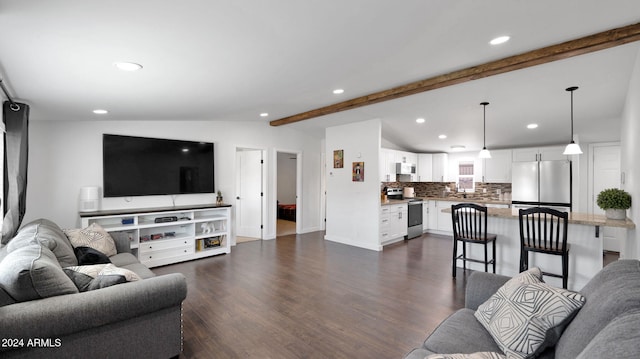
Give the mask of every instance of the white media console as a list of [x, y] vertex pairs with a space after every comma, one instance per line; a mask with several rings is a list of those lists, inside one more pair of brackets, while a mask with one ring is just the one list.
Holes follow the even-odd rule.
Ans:
[[87, 212], [80, 212], [82, 227], [85, 228], [93, 223], [97, 223], [113, 236], [124, 237], [130, 240], [132, 252], [138, 257], [141, 262], [149, 267], [153, 267], [226, 253], [230, 253], [230, 205], [203, 205], [199, 206], [168, 207], [140, 209], [106, 210]]

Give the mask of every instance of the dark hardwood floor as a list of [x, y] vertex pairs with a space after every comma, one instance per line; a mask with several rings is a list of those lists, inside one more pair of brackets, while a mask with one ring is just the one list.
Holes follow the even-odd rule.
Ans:
[[400, 358], [424, 339], [444, 318], [464, 304], [465, 276], [460, 268], [456, 281], [451, 276], [451, 237], [428, 235], [388, 246], [380, 253], [323, 240], [323, 231], [308, 234], [279, 237], [275, 240], [240, 243], [229, 254], [152, 269], [157, 274], [180, 272], [186, 276], [188, 283], [188, 295], [183, 305], [184, 344], [182, 358]]

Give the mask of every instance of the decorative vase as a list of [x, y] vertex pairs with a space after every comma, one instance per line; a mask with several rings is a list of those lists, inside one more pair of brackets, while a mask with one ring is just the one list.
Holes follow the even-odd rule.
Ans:
[[622, 220], [626, 219], [626, 210], [624, 209], [615, 209], [611, 208], [605, 210], [605, 217], [609, 219]]
[[217, 205], [221, 205], [223, 202], [223, 197], [221, 196], [217, 196], [216, 199], [216, 203]]

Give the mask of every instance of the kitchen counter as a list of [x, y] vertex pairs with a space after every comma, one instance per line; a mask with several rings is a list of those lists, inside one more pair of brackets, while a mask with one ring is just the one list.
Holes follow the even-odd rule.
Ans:
[[[594, 226], [613, 227], [629, 229], [635, 229], [635, 223], [629, 219], [621, 220], [615, 220], [606, 218], [604, 215], [599, 215], [575, 212], [569, 212], [568, 222], [571, 224], [588, 225]], [[512, 219], [519, 219], [519, 210], [514, 208], [487, 208], [487, 215], [490, 217], [494, 217]], [[441, 212], [451, 213], [451, 208], [444, 208]]]
[[[432, 200], [439, 201], [444, 201], [464, 203], [490, 204], [506, 205], [511, 206], [511, 202], [509, 201], [492, 200], [477, 198], [468, 198], [446, 197], [416, 197], [416, 199], [421, 199], [424, 201]], [[381, 205], [389, 205], [407, 203], [414, 198], [410, 199], [404, 199], [400, 200], [392, 199], [388, 200], [385, 202], [381, 202]]]
[[[630, 219], [620, 220], [611, 220], [602, 215], [573, 212], [569, 212], [568, 225], [568, 241], [571, 245], [569, 256], [569, 289], [579, 290], [602, 268], [603, 238], [603, 227], [614, 227], [625, 232], [635, 228], [635, 224]], [[488, 232], [498, 235], [496, 242], [496, 273], [509, 276], [516, 275], [519, 271], [520, 242], [519, 223], [519, 210], [511, 208], [488, 208]], [[530, 266], [538, 266], [551, 273], [561, 273], [561, 262], [558, 257], [534, 253], [530, 255]], [[468, 246], [467, 253], [471, 258], [483, 258], [482, 246]], [[545, 276], [544, 280], [555, 286], [561, 286], [561, 279]], [[467, 267], [476, 270], [484, 270], [484, 266], [477, 263], [467, 263]], [[451, 213], [451, 207], [440, 209], [445, 215]], [[628, 239], [626, 233], [623, 237]], [[621, 252], [621, 258], [625, 254]]]
[[447, 197], [446, 197], [422, 197], [423, 200], [429, 200], [446, 201], [464, 203], [492, 204], [506, 205], [511, 206], [511, 201], [507, 201], [494, 199], [472, 198]]

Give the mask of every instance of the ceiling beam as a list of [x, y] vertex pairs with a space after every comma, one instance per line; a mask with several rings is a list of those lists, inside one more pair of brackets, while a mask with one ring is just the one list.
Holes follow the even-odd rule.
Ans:
[[508, 72], [569, 58], [613, 47], [640, 40], [640, 23], [617, 28], [580, 38], [557, 44], [460, 70], [403, 85], [297, 114], [279, 119], [270, 121], [270, 126], [280, 126], [339, 112], [416, 94]]

